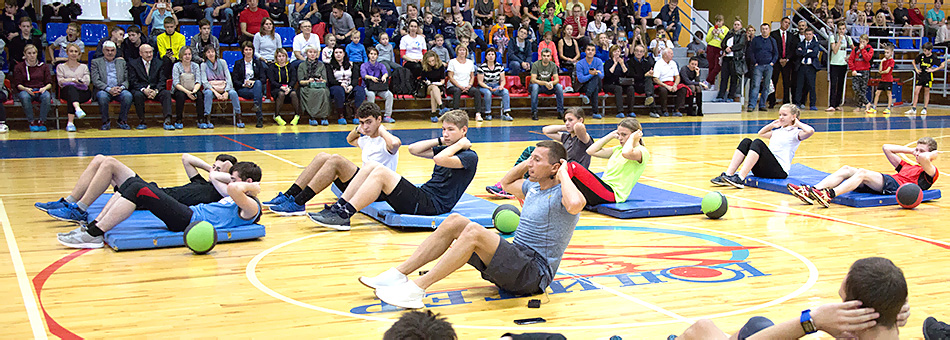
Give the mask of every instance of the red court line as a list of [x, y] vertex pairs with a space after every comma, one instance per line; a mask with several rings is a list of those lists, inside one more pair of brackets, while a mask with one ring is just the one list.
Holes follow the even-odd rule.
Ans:
[[40, 307], [45, 317], [49, 330], [52, 334], [64, 339], [83, 339], [81, 337], [58, 324], [46, 311], [42, 304], [41, 292], [44, 284], [53, 273], [67, 263], [75, 258], [92, 250], [93, 249], [80, 249], [56, 261], [45, 268], [33, 278], [33, 282]]
[[236, 140], [223, 135], [218, 135], [218, 136], [226, 139], [241, 145], [251, 149], [257, 151], [258, 149], [243, 143]]

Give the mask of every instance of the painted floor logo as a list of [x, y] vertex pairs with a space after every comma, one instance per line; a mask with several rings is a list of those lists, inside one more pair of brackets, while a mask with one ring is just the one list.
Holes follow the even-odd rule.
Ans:
[[[665, 239], [681, 240], [677, 236], [691, 238], [686, 245], [667, 245], [672, 241], [639, 243], [643, 239], [631, 238], [628, 245], [616, 245], [615, 233], [604, 245], [570, 245], [563, 256], [557, 276], [547, 289], [548, 295], [563, 294], [578, 294], [600, 290], [598, 284], [613, 288], [619, 288], [679, 282], [696, 283], [720, 283], [736, 281], [752, 277], [761, 277], [770, 275], [753, 266], [748, 260], [750, 251], [764, 246], [744, 246], [732, 240], [711, 235], [688, 231], [648, 227], [614, 226], [577, 226], [576, 231], [627, 231], [643, 233], [654, 233]], [[432, 308], [473, 303], [478, 301], [490, 302], [521, 297], [497, 289], [497, 295], [472, 297], [470, 292], [474, 289], [483, 289], [484, 285], [474, 287], [428, 292], [425, 300], [426, 308]], [[356, 314], [368, 314], [398, 311], [402, 309], [380, 302], [354, 307], [349, 312]]]

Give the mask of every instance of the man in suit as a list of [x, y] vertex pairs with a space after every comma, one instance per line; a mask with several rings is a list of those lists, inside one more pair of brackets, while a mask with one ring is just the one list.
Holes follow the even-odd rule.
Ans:
[[116, 44], [110, 40], [103, 43], [103, 57], [94, 59], [91, 64], [91, 82], [95, 91], [95, 97], [99, 105], [103, 124], [100, 130], [108, 130], [111, 126], [109, 115], [109, 103], [117, 100], [121, 105], [118, 126], [122, 129], [127, 130], [131, 129], [127, 122], [127, 115], [132, 102], [132, 95], [128, 90], [129, 84], [125, 59], [116, 59], [117, 49]]
[[802, 60], [798, 61], [800, 65], [797, 74], [797, 84], [795, 100], [795, 104], [802, 108], [805, 104], [805, 95], [810, 96], [809, 107], [810, 110], [816, 110], [816, 92], [815, 83], [817, 70], [819, 49], [820, 47], [812, 28], [807, 28], [803, 31], [805, 39], [800, 43], [795, 54]]
[[[775, 41], [778, 48], [778, 62], [773, 65], [772, 82], [777, 86], [778, 80], [781, 76], [782, 82], [782, 99], [783, 103], [792, 103], [795, 90], [793, 74], [796, 68], [795, 57], [799, 42], [799, 37], [790, 30], [791, 19], [786, 17], [781, 20], [780, 29], [771, 32], [771, 38]], [[773, 108], [776, 102], [776, 93], [772, 93], [768, 97], [769, 110]]]
[[162, 106], [162, 110], [164, 114], [165, 126], [171, 125], [171, 113], [172, 107], [171, 98], [171, 94], [166, 88], [166, 79], [164, 76], [164, 66], [162, 60], [154, 58], [154, 50], [151, 45], [146, 44], [142, 44], [139, 48], [140, 59], [133, 59], [128, 62], [128, 70], [131, 87], [131, 91], [136, 112], [140, 120], [139, 129], [143, 129], [147, 128], [145, 121], [145, 100], [157, 100]]

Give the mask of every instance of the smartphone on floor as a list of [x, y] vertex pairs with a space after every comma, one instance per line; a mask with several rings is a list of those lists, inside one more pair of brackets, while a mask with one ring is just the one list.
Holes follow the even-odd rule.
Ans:
[[538, 317], [535, 318], [521, 319], [514, 320], [514, 323], [518, 325], [525, 325], [538, 323], [542, 323], [546, 322], [546, 320], [542, 318]]

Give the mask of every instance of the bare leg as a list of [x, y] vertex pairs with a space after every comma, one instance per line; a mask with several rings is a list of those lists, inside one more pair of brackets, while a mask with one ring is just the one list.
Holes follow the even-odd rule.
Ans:
[[316, 193], [320, 193], [330, 185], [337, 178], [345, 182], [351, 180], [356, 174], [358, 167], [352, 162], [341, 156], [333, 154], [320, 168], [312, 178], [307, 185]]
[[714, 324], [714, 322], [708, 319], [701, 319], [685, 330], [683, 334], [676, 338], [679, 339], [688, 340], [697, 339], [727, 339], [728, 337], [719, 327]]
[[90, 205], [103, 193], [107, 190], [110, 184], [120, 184], [130, 178], [135, 176], [135, 172], [120, 162], [112, 158], [109, 158], [103, 162], [89, 184], [88, 188], [80, 201], [88, 205]]
[[421, 277], [414, 280], [415, 284], [421, 288], [425, 289], [457, 270], [469, 261], [473, 251], [486, 265], [490, 263], [497, 249], [499, 241], [498, 234], [488, 230], [478, 224], [465, 220], [465, 226], [459, 236], [448, 250], [443, 253], [441, 258], [431, 270]]
[[739, 176], [744, 179], [747, 178], [751, 170], [758, 161], [760, 156], [756, 151], [750, 150], [747, 155], [745, 160], [739, 173]]
[[327, 153], [321, 152], [313, 158], [311, 162], [307, 166], [301, 173], [295, 181], [295, 184], [300, 187], [304, 187], [305, 186], [314, 179], [315, 174], [322, 168], [325, 162], [329, 159], [331, 155]]
[[362, 185], [373, 171], [376, 167], [382, 166], [376, 162], [368, 164], [364, 164], [364, 167], [359, 170], [353, 177], [350, 183], [347, 188], [341, 196], [345, 199], [352, 197]]
[[408, 274], [414, 272], [426, 264], [437, 259], [442, 256], [452, 243], [459, 238], [465, 227], [471, 222], [466, 218], [454, 212], [440, 224], [436, 230], [425, 239], [408, 259], [395, 268], [400, 272], [404, 274]]
[[881, 90], [877, 90], [876, 89], [873, 103], [873, 107], [876, 109], [878, 101], [882, 91]]
[[925, 108], [929, 105], [930, 97], [930, 88], [923, 88], [924, 96], [924, 108]]
[[111, 157], [100, 155], [96, 155], [93, 159], [87, 166], [87, 167], [80, 176], [70, 195], [77, 200], [83, 196], [93, 178], [103, 161]]
[[913, 107], [915, 108], [918, 102], [919, 92], [921, 91], [922, 87], [920, 86], [915, 86], [914, 89], [913, 93], [912, 106]]
[[883, 189], [884, 185], [883, 177], [880, 173], [864, 169], [858, 169], [854, 175], [842, 182], [834, 188], [835, 195], [840, 195], [854, 190], [863, 183], [874, 190], [879, 191]]
[[127, 199], [121, 197], [113, 203], [111, 208], [107, 214], [101, 214], [97, 218], [97, 227], [104, 232], [106, 232], [129, 217], [135, 210], [135, 204]]
[[98, 215], [96, 219], [98, 219], [99, 216], [103, 216], [107, 215], [114, 205], [117, 200], [122, 199], [121, 195], [117, 194], [114, 194], [107, 203], [102, 210]]
[[849, 178], [855, 175], [859, 169], [848, 166], [844, 166], [832, 174], [826, 177], [813, 187], [817, 189], [831, 188], [838, 185]]
[[[390, 194], [402, 178], [399, 174], [383, 166], [377, 166], [368, 176], [362, 184], [358, 186], [358, 190], [347, 197], [346, 192], [342, 197], [358, 211], [361, 210], [373, 202], [379, 197], [380, 193]], [[349, 194], [351, 185], [347, 187], [347, 192]]]
[[735, 174], [739, 167], [745, 159], [746, 155], [739, 151], [740, 150], [735, 150], [732, 159], [728, 168], [725, 174], [730, 176]]

